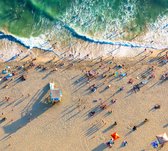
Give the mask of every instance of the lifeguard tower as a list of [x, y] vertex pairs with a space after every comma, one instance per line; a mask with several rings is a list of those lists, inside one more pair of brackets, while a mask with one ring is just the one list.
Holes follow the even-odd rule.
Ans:
[[61, 89], [55, 87], [55, 83], [49, 83], [50, 89], [50, 100], [52, 103], [56, 103], [61, 101], [62, 96], [62, 92]]

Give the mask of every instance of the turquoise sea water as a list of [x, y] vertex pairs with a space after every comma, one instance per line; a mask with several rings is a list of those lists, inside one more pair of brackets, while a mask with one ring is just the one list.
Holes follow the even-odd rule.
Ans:
[[86, 34], [92, 36], [100, 36], [105, 39], [109, 39], [119, 31], [124, 33], [121, 38], [125, 38], [129, 40], [135, 36], [145, 31], [147, 25], [154, 22], [161, 16], [168, 14], [168, 0], [0, 0], [0, 30], [6, 30], [13, 34], [18, 36], [23, 37], [37, 36], [50, 30], [54, 26], [61, 23], [61, 25], [65, 24], [75, 29], [81, 33]]

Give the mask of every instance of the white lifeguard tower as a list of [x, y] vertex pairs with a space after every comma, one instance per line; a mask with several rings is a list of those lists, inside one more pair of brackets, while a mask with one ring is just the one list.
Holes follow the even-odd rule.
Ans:
[[50, 89], [50, 100], [53, 104], [54, 103], [61, 101], [62, 96], [62, 92], [61, 89], [55, 87], [55, 83], [49, 83]]

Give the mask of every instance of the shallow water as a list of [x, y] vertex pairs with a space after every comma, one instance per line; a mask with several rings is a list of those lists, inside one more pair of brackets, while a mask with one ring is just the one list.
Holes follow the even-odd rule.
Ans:
[[48, 32], [56, 25], [58, 24], [62, 26], [67, 25], [71, 27], [81, 33], [93, 37], [99, 37], [102, 39], [108, 39], [110, 40], [116, 37], [129, 40], [135, 36], [145, 31], [147, 25], [156, 21], [159, 17], [164, 15], [168, 13], [168, 0], [11, 0], [0, 0], [0, 29], [6, 30], [15, 35], [22, 37], [26, 37], [37, 36], [43, 33]]

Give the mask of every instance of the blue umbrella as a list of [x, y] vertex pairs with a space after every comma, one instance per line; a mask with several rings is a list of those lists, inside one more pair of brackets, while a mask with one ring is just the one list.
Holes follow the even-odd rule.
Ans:
[[6, 74], [7, 72], [7, 70], [2, 70], [2, 74]]
[[10, 72], [8, 75], [8, 77], [12, 77], [13, 76]]

